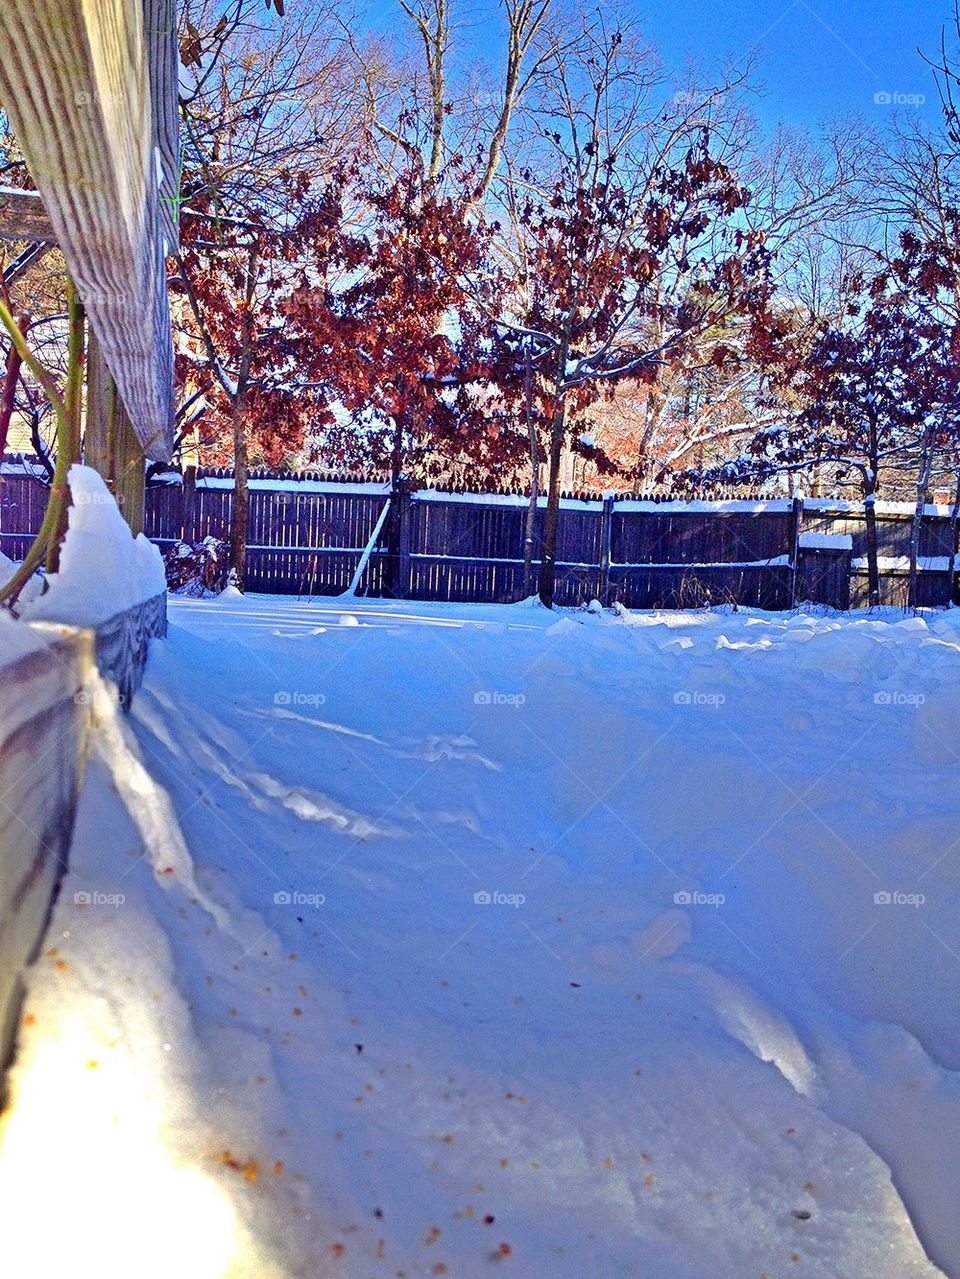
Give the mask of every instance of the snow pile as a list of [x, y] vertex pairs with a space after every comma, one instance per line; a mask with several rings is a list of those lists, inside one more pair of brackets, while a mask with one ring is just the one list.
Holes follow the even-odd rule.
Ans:
[[47, 578], [49, 590], [26, 603], [22, 615], [29, 620], [46, 620], [92, 627], [167, 590], [161, 553], [141, 534], [134, 539], [103, 479], [91, 467], [73, 465], [68, 473], [72, 500], [68, 516], [68, 530], [61, 550], [59, 571]]
[[[363, 600], [310, 604], [248, 595], [245, 600], [173, 601], [170, 642], [157, 648], [129, 725], [106, 720], [47, 954], [33, 976], [14, 1115], [0, 1145], [0, 1201], [14, 1206], [0, 1240], [0, 1271], [44, 1278], [62, 1273], [394, 1277], [513, 1275], [531, 1279], [935, 1279], [960, 1274], [960, 1086], [960, 846], [960, 618], [929, 617], [575, 612]], [[82, 1203], [55, 1232], [44, 1225], [34, 1187], [55, 1159], [59, 1185]]]

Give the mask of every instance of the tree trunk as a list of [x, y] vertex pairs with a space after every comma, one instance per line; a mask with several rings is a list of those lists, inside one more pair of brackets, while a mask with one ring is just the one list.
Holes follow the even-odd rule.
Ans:
[[560, 477], [565, 429], [565, 413], [563, 407], [556, 412], [550, 422], [550, 437], [548, 493], [544, 524], [538, 587], [540, 599], [545, 607], [552, 608], [555, 590], [556, 574], [556, 548], [559, 517]]
[[934, 447], [934, 433], [933, 426], [928, 424], [924, 429], [921, 446], [920, 464], [917, 477], [915, 506], [911, 526], [909, 561], [908, 596], [908, 609], [915, 610], [917, 606], [918, 584], [918, 565], [923, 516], [932, 469]]
[[[8, 350], [4, 380], [2, 400], [0, 400], [0, 467], [2, 465], [6, 451], [10, 424], [13, 412], [17, 384], [22, 364], [22, 357], [12, 343]], [[21, 320], [21, 328], [25, 335], [29, 328], [28, 322]]]
[[535, 545], [536, 522], [539, 493], [539, 473], [540, 459], [535, 417], [532, 408], [532, 367], [528, 349], [525, 376], [525, 413], [528, 437], [531, 474], [529, 499], [525, 516], [524, 529], [523, 599], [528, 599], [533, 592], [534, 580], [533, 564]]
[[960, 527], [960, 466], [955, 463], [957, 470], [954, 499], [950, 519], [950, 545], [949, 570], [951, 597], [951, 603], [954, 602], [955, 591], [954, 587], [956, 570], [958, 531]]
[[245, 590], [249, 493], [248, 486], [248, 454], [243, 407], [242, 402], [234, 402], [232, 414], [234, 462], [234, 485], [230, 532], [230, 548], [231, 582], [241, 591]]
[[391, 453], [391, 487], [390, 506], [385, 529], [385, 561], [384, 591], [387, 598], [400, 598], [401, 505], [403, 498], [403, 458], [404, 426], [401, 418], [395, 418]]
[[871, 608], [880, 606], [880, 589], [878, 559], [878, 543], [875, 502], [876, 498], [874, 480], [870, 478], [865, 481], [864, 503], [868, 578], [868, 601]]
[[193, 544], [196, 516], [196, 498], [197, 466], [191, 462], [183, 466], [181, 529], [181, 540], [188, 544]]

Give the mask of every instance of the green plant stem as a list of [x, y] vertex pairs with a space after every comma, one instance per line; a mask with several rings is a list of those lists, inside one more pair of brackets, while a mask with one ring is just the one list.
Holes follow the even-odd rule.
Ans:
[[[48, 574], [58, 572], [60, 547], [66, 532], [70, 497], [67, 479], [70, 465], [80, 457], [83, 379], [85, 356], [85, 320], [84, 309], [72, 280], [68, 280], [68, 367], [63, 399], [64, 407], [62, 430], [58, 430], [58, 446], [53, 487], [49, 501], [55, 508], [56, 523], [46, 549], [46, 570]], [[65, 460], [62, 469], [60, 464], [62, 454]]]
[[[82, 323], [83, 311], [72, 280], [68, 280], [68, 306], [71, 340], [67, 387], [72, 386], [70, 404], [60, 393], [55, 381], [30, 348], [19, 326], [4, 300], [0, 297], [0, 321], [6, 329], [15, 348], [48, 397], [57, 422], [57, 455], [50, 495], [40, 528], [21, 565], [0, 591], [0, 602], [12, 607], [25, 585], [49, 555], [50, 546], [56, 541], [58, 545], [69, 497], [68, 482], [69, 467], [74, 457], [72, 446], [75, 429], [79, 432], [79, 390], [75, 388], [82, 378]], [[76, 340], [77, 326], [81, 333], [79, 347]], [[79, 370], [73, 366], [79, 358]]]

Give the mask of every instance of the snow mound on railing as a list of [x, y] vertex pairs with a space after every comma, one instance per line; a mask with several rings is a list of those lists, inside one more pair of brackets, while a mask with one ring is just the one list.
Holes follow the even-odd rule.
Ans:
[[61, 551], [59, 572], [48, 576], [48, 590], [25, 606], [22, 615], [30, 620], [49, 620], [93, 627], [167, 590], [164, 569], [159, 551], [141, 534], [134, 538], [115, 500], [101, 476], [89, 466], [73, 465], [68, 475], [71, 494], [67, 533]]

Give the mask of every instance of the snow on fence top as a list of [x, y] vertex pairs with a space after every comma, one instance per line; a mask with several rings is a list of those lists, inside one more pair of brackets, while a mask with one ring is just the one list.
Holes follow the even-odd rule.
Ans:
[[[671, 498], [667, 496], [638, 496], [608, 492], [601, 495], [565, 493], [561, 498], [562, 509], [598, 512], [605, 500], [613, 500], [617, 513], [712, 514], [784, 514], [792, 509], [793, 499], [788, 497], [712, 498]], [[247, 486], [253, 491], [389, 496], [392, 487], [389, 479], [377, 476], [369, 479], [318, 474], [252, 473]], [[456, 503], [526, 508], [530, 497], [523, 492], [495, 491], [463, 491], [452, 487], [447, 489], [424, 488], [412, 490], [411, 495], [416, 501]], [[837, 498], [802, 498], [803, 510], [856, 516], [863, 513], [863, 502]], [[201, 470], [196, 481], [196, 488], [232, 490], [234, 480], [229, 472], [206, 473]], [[913, 503], [878, 501], [875, 506], [878, 516], [914, 515]], [[945, 518], [951, 516], [950, 505], [927, 503], [924, 508], [924, 515]], [[167, 470], [154, 477], [152, 483], [180, 485], [182, 474]], [[538, 506], [546, 506], [546, 496], [540, 493]], [[12, 474], [16, 464], [7, 464], [4, 469]]]

